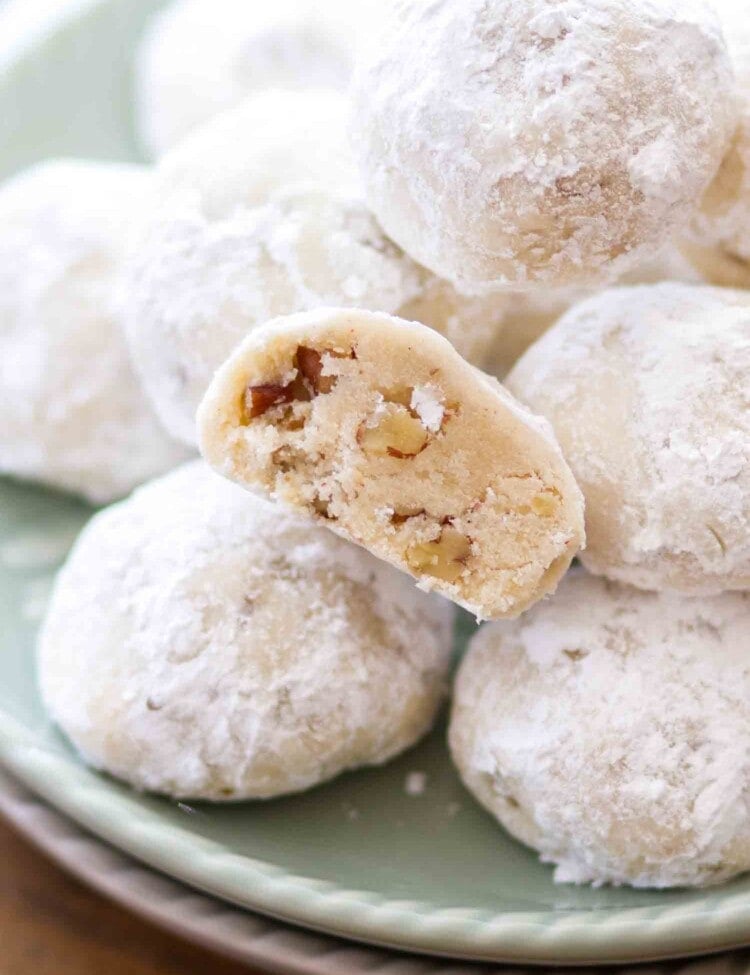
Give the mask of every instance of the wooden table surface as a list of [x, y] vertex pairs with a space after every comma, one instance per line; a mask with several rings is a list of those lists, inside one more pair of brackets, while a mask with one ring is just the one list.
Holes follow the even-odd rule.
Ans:
[[0, 974], [5, 975], [202, 975], [261, 975], [257, 971], [216, 956], [161, 931], [94, 893], [54, 865], [0, 819]]

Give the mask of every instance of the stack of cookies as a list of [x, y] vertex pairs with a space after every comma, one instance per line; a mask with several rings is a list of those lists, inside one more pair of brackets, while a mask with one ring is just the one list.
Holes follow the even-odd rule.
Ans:
[[[181, 798], [229, 801], [264, 799], [313, 787], [345, 770], [385, 762], [427, 733], [448, 690], [456, 606], [482, 621], [458, 672], [449, 734], [452, 757], [467, 787], [506, 829], [555, 865], [558, 881], [660, 887], [715, 884], [750, 868], [750, 367], [750, 137], [750, 28], [704, 0], [398, 0], [384, 9], [292, 2], [265, 12], [223, 0], [179, 0], [153, 23], [139, 56], [138, 115], [154, 168], [51, 161], [1, 187], [0, 401], [8, 418], [0, 437], [0, 470], [107, 501], [136, 493], [92, 518], [60, 575], [39, 643], [40, 682], [48, 710], [88, 762], [141, 788]], [[203, 456], [149, 481], [199, 449]]]

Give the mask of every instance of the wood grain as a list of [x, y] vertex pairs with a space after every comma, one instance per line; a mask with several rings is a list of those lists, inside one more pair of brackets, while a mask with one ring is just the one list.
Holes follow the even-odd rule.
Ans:
[[62, 871], [0, 820], [0, 971], [1, 975], [89, 975], [197, 975], [261, 975], [257, 971], [221, 958], [165, 933], [99, 896]]

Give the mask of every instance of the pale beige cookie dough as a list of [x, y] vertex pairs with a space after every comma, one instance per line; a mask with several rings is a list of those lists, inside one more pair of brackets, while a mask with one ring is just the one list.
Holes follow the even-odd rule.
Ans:
[[449, 737], [453, 758], [467, 787], [510, 833], [556, 865], [555, 880], [568, 883], [621, 884], [656, 888], [718, 884], [750, 868], [750, 816], [746, 799], [750, 785], [750, 595], [730, 593], [701, 600], [674, 595], [646, 593], [577, 572], [570, 573], [554, 596], [517, 622], [487, 625], [474, 637], [458, 675]]
[[613, 279], [688, 224], [696, 202], [714, 177], [738, 121], [732, 70], [717, 17], [701, 0], [406, 0], [388, 6], [383, 25], [358, 63], [353, 82], [352, 132], [370, 206], [388, 235], [422, 264], [467, 292], [489, 288], [594, 284]]
[[511, 392], [550, 421], [586, 498], [587, 547], [580, 559], [593, 572], [646, 589], [672, 589], [686, 593], [707, 594], [750, 588], [750, 293], [667, 282], [661, 285], [611, 289], [575, 307], [525, 353], [506, 380]]
[[483, 618], [515, 616], [555, 588], [584, 539], [581, 495], [548, 427], [526, 411], [496, 382], [465, 362], [444, 338], [424, 326], [382, 314], [336, 309], [324, 309], [273, 321], [253, 332], [218, 372], [198, 412], [203, 455], [216, 470], [249, 488], [260, 490], [300, 511], [414, 576], [424, 588], [435, 589]]
[[234, 486], [197, 461], [139, 490], [131, 499], [98, 515], [85, 529], [57, 581], [39, 646], [39, 676], [43, 698], [51, 715], [89, 763], [143, 789], [183, 798], [225, 801], [270, 797], [306, 789], [349, 769], [383, 763], [415, 742], [429, 729], [444, 695], [452, 645], [450, 604], [419, 592], [399, 573], [353, 545]]
[[703, 197], [699, 212], [693, 222], [692, 233], [683, 243], [684, 253], [711, 283], [727, 287], [750, 288], [750, 12], [743, 0], [712, 0], [722, 22], [737, 80], [740, 98], [740, 120], [730, 148], [714, 180]]
[[274, 317], [325, 306], [362, 307], [418, 319], [446, 334], [464, 356], [481, 365], [503, 327], [504, 311], [502, 297], [466, 298], [414, 262], [385, 236], [361, 198], [347, 144], [344, 121], [345, 98], [332, 94], [271, 93], [256, 97], [201, 130], [162, 161], [157, 177], [158, 204], [145, 222], [130, 261], [123, 298], [130, 348], [147, 391], [166, 427], [187, 444], [195, 445], [195, 412], [214, 372], [252, 328]]

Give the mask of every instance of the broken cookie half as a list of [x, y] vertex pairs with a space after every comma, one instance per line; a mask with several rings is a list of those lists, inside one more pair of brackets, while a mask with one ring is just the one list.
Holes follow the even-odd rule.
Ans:
[[584, 541], [583, 498], [547, 424], [527, 412], [502, 386], [464, 361], [446, 340], [427, 327], [387, 315], [354, 310], [324, 309], [276, 319], [252, 332], [214, 378], [198, 413], [201, 449], [208, 462], [222, 475], [300, 511], [415, 577], [422, 588], [436, 590], [484, 619], [514, 617], [554, 589]]

